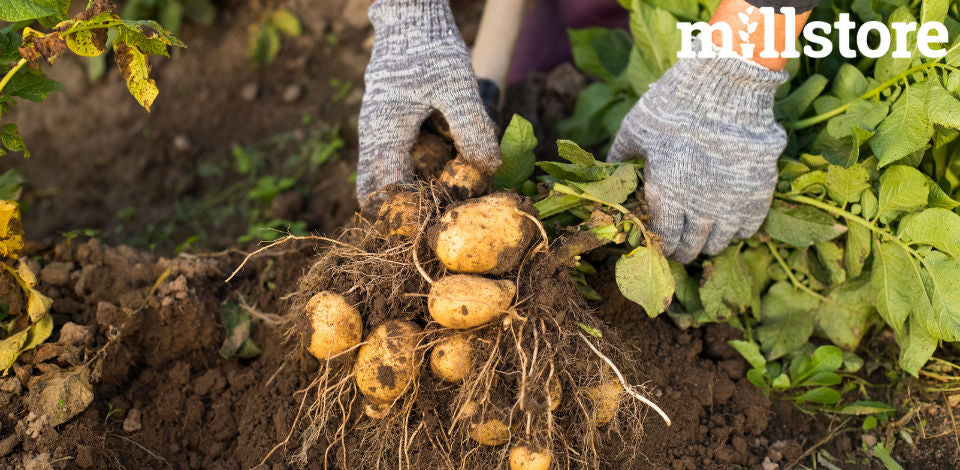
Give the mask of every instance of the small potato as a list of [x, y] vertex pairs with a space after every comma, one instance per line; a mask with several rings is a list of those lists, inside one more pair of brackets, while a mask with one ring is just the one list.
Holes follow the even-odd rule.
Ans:
[[509, 441], [511, 433], [510, 429], [501, 419], [491, 418], [472, 426], [469, 436], [472, 439], [482, 445], [492, 446], [503, 445]]
[[549, 411], [553, 411], [560, 405], [562, 398], [562, 389], [559, 382], [558, 378], [553, 378], [550, 382], [548, 386], [549, 407]]
[[510, 470], [547, 470], [550, 466], [552, 459], [551, 454], [545, 450], [538, 450], [524, 444], [517, 444], [511, 451], [509, 459]]
[[380, 227], [380, 231], [386, 236], [396, 235], [407, 238], [415, 234], [419, 227], [418, 216], [419, 207], [417, 195], [413, 192], [405, 191], [392, 194], [388, 198], [381, 206], [378, 213], [378, 223]]
[[364, 413], [370, 418], [379, 420], [384, 418], [388, 413], [390, 409], [390, 403], [378, 403], [367, 401], [363, 406]]
[[441, 218], [439, 223], [432, 231], [432, 246], [439, 259], [449, 269], [456, 272], [478, 274], [499, 274], [511, 271], [517, 265], [535, 233], [535, 226], [520, 210], [521, 197], [508, 193], [497, 193], [475, 199], [448, 210]]
[[434, 347], [431, 353], [430, 361], [431, 371], [438, 377], [447, 382], [460, 382], [471, 369], [473, 348], [471, 344], [471, 337], [467, 334], [455, 334], [446, 338]]
[[362, 320], [358, 310], [347, 303], [343, 296], [329, 291], [325, 291], [316, 294], [309, 299], [304, 309], [304, 328], [306, 335], [309, 339], [307, 346], [308, 351], [318, 359], [324, 360], [353, 346], [360, 342], [362, 333]]
[[378, 403], [387, 403], [393, 401], [406, 391], [409, 383], [415, 378], [417, 371], [416, 356], [415, 352], [421, 330], [419, 326], [411, 322], [395, 320], [390, 320], [376, 327], [366, 338], [366, 343], [359, 348], [354, 368], [358, 388], [370, 401]]
[[432, 318], [445, 328], [464, 329], [479, 326], [495, 320], [504, 315], [511, 304], [516, 291], [514, 284], [506, 280], [492, 280], [477, 276], [465, 275], [449, 275], [438, 280], [432, 284], [428, 299], [428, 309]]
[[425, 179], [437, 179], [447, 163], [453, 159], [453, 147], [441, 136], [425, 132], [422, 132], [416, 139], [410, 151], [411, 159], [418, 174]]
[[454, 197], [464, 199], [477, 196], [484, 193], [489, 185], [490, 177], [482, 172], [473, 165], [458, 157], [447, 163], [443, 169], [439, 177], [439, 181], [443, 187], [448, 188]]
[[584, 391], [585, 395], [593, 402], [593, 422], [598, 426], [603, 426], [607, 424], [616, 417], [620, 404], [622, 388], [621, 384], [615, 379], [611, 379], [599, 384], [587, 387]]

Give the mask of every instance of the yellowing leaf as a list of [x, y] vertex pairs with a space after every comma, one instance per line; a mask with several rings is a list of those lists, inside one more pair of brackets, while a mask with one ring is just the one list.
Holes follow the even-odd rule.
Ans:
[[28, 296], [28, 303], [27, 310], [31, 321], [36, 321], [42, 318], [49, 310], [53, 302], [52, 299], [44, 295], [35, 289], [30, 289]]
[[0, 368], [5, 376], [13, 364], [22, 353], [35, 347], [40, 344], [48, 338], [52, 332], [53, 326], [53, 321], [51, 316], [47, 314], [37, 322], [33, 324], [28, 328], [13, 335], [0, 342]]
[[621, 257], [617, 262], [615, 272], [617, 284], [625, 297], [630, 300], [641, 305], [650, 317], [654, 317], [665, 311], [672, 300], [674, 292], [674, 282], [667, 259], [655, 248], [648, 246], [640, 246], [629, 254]]
[[14, 201], [4, 200], [0, 200], [0, 258], [5, 258], [16, 259], [24, 246], [24, 237], [20, 215], [19, 205]]
[[290, 36], [297, 37], [302, 34], [302, 28], [299, 19], [289, 10], [285, 8], [279, 8], [274, 11], [271, 17], [272, 24], [280, 31]]
[[107, 38], [107, 29], [103, 28], [80, 30], [73, 33], [63, 35], [68, 48], [77, 55], [89, 57], [99, 56], [105, 51]]
[[94, 398], [93, 388], [90, 382], [90, 370], [86, 367], [82, 366], [73, 369], [45, 373], [31, 382], [30, 393], [26, 400], [29, 408], [34, 414], [47, 417], [47, 424], [57, 426], [69, 420], [87, 408]]
[[118, 41], [114, 46], [116, 62], [127, 84], [128, 89], [137, 101], [148, 111], [159, 92], [154, 80], [149, 78], [150, 66], [146, 56], [138, 49]]

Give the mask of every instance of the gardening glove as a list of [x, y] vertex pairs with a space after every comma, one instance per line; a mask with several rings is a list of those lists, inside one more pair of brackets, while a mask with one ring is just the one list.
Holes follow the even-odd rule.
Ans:
[[[696, 58], [679, 60], [644, 94], [623, 121], [608, 156], [608, 161], [621, 161], [639, 157], [645, 158], [644, 187], [646, 202], [649, 208], [651, 229], [662, 238], [664, 254], [681, 263], [689, 262], [702, 252], [712, 255], [721, 252], [734, 237], [749, 238], [759, 229], [770, 206], [777, 179], [777, 161], [787, 142], [786, 132], [773, 117], [774, 90], [789, 78], [786, 72], [772, 70], [740, 58]], [[703, 46], [698, 39], [693, 48], [696, 52]]]
[[447, 120], [460, 158], [489, 179], [500, 163], [501, 155], [493, 125], [481, 101], [469, 54], [456, 26], [447, 0], [377, 0], [367, 12], [376, 33], [371, 59], [365, 73], [365, 89], [358, 123], [359, 157], [357, 180], [357, 196], [362, 205], [370, 194], [389, 184], [411, 181], [415, 176], [409, 152], [422, 122], [434, 108], [439, 110]]

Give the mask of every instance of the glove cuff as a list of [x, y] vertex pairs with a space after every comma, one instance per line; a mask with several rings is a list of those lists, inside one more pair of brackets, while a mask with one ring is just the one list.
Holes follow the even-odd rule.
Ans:
[[[786, 71], [775, 71], [739, 58], [725, 57], [680, 59], [658, 82], [651, 86], [651, 91], [657, 90], [656, 96], [662, 100], [681, 100], [671, 106], [682, 106], [685, 102], [689, 107], [698, 108], [705, 105], [719, 105], [726, 109], [734, 109], [734, 117], [755, 121], [759, 116], [771, 118], [776, 89], [790, 78]], [[698, 39], [693, 42], [693, 51], [697, 53], [711, 46]]]
[[369, 18], [374, 28], [376, 36], [408, 42], [418, 39], [425, 40], [433, 40], [459, 34], [448, 0], [378, 0], [370, 6], [368, 13]]

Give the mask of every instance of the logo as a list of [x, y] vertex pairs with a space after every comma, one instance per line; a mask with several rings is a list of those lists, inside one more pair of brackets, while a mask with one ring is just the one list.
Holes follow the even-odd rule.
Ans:
[[[918, 52], [926, 57], [936, 59], [946, 56], [946, 49], [930, 47], [939, 44], [946, 44], [948, 40], [948, 30], [942, 22], [908, 22], [893, 22], [890, 26], [878, 21], [869, 21], [858, 26], [851, 20], [849, 13], [841, 13], [835, 22], [811, 21], [804, 26], [801, 36], [808, 44], [802, 48], [803, 55], [813, 58], [822, 58], [832, 54], [834, 46], [829, 37], [833, 30], [837, 32], [839, 52], [842, 57], [852, 59], [859, 57], [878, 58], [886, 55], [893, 46], [892, 58], [911, 58], [911, 52], [909, 48], [910, 35], [914, 33]], [[734, 27], [725, 22], [717, 22], [711, 25], [705, 22], [678, 22], [677, 28], [681, 30], [681, 48], [677, 55], [678, 58], [738, 57], [753, 58], [757, 42], [763, 45], [757, 56], [763, 59], [800, 57], [796, 29], [796, 9], [791, 7], [780, 8], [780, 14], [785, 15], [785, 43], [782, 50], [777, 50], [774, 25], [776, 10], [772, 7], [751, 7], [737, 14], [741, 24]], [[720, 33], [721, 43], [719, 51], [707, 46], [697, 54], [692, 51], [692, 42], [696, 32], [710, 39]], [[751, 37], [763, 23], [763, 41], [751, 41]], [[740, 39], [739, 52], [734, 49], [734, 30]], [[871, 36], [880, 39], [871, 41]]]

